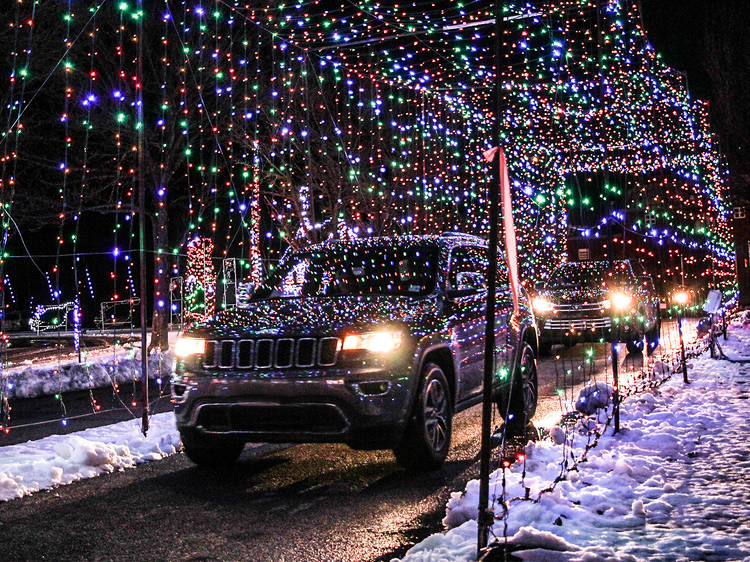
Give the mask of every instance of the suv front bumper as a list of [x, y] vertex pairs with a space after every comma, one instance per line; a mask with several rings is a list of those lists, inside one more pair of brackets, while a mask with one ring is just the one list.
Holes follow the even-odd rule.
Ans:
[[540, 341], [549, 344], [571, 344], [587, 342], [611, 341], [624, 341], [644, 336], [643, 328], [637, 320], [631, 319], [616, 322], [609, 316], [595, 316], [582, 318], [560, 318], [554, 317], [538, 319], [540, 334]]
[[292, 370], [268, 370], [261, 372], [218, 371], [175, 374], [172, 381], [172, 397], [179, 431], [193, 431], [207, 435], [226, 436], [249, 442], [345, 442], [357, 448], [381, 448], [395, 446], [410, 414], [412, 390], [409, 386], [410, 377], [382, 367], [338, 368], [331, 367], [312, 371]]

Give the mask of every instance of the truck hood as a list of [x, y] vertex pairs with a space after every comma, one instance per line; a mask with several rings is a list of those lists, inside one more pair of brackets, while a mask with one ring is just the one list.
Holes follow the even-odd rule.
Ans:
[[608, 292], [607, 288], [599, 287], [576, 287], [574, 288], [557, 289], [553, 288], [544, 290], [541, 294], [555, 304], [562, 304], [591, 303], [598, 302], [604, 300]]
[[439, 314], [439, 301], [434, 295], [420, 298], [401, 296], [354, 296], [344, 297], [272, 298], [249, 303], [246, 307], [220, 312], [215, 319], [190, 331], [207, 332], [215, 337], [236, 338], [262, 336], [295, 336], [339, 334], [351, 327], [366, 328], [379, 325], [394, 324], [421, 326], [426, 328], [435, 323]]

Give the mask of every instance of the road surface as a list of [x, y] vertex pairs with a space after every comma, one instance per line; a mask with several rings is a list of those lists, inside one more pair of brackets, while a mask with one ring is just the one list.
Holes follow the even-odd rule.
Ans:
[[[470, 479], [478, 477], [480, 409], [479, 405], [455, 416], [451, 454], [443, 470], [428, 474], [410, 474], [396, 465], [391, 451], [358, 452], [341, 445], [300, 445], [289, 447], [268, 447], [262, 455], [245, 452], [237, 465], [226, 469], [199, 469], [180, 453], [130, 470], [79, 482], [0, 505], [0, 527], [3, 531], [3, 555], [6, 560], [29, 559], [39, 560], [98, 559], [139, 560], [187, 559], [192, 560], [390, 560], [433, 532], [440, 530], [445, 504], [453, 491], [462, 490]], [[606, 361], [604, 344], [555, 349], [554, 356], [539, 362], [541, 399], [534, 423], [541, 428], [559, 418], [564, 399], [574, 398], [581, 383], [588, 378], [611, 381], [611, 366]], [[624, 356], [619, 370], [626, 376], [641, 369], [643, 357]], [[676, 344], [673, 327], [665, 323], [665, 348]], [[492, 459], [498, 462], [498, 449]]]

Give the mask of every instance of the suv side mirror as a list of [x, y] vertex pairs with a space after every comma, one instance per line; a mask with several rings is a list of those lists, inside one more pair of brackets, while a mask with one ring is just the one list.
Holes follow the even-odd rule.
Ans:
[[486, 280], [484, 275], [478, 272], [458, 272], [456, 280], [456, 287], [448, 292], [448, 297], [457, 297], [474, 294], [486, 289]]

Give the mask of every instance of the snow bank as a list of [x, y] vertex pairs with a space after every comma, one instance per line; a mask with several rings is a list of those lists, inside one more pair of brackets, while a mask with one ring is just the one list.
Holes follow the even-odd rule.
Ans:
[[174, 414], [170, 412], [151, 416], [148, 436], [144, 437], [140, 430], [140, 420], [133, 420], [65, 435], [55, 435], [35, 441], [0, 448], [0, 501], [18, 498], [41, 490], [110, 472], [126, 469], [141, 463], [160, 459], [176, 452], [180, 442], [180, 437], [175, 425]]
[[[491, 476], [490, 495], [495, 501], [495, 514], [502, 515], [502, 499], [510, 500], [507, 519], [495, 521], [491, 535], [504, 541], [504, 531], [517, 556], [527, 560], [745, 559], [750, 558], [750, 492], [746, 482], [750, 469], [750, 418], [747, 414], [750, 395], [750, 366], [709, 359], [706, 354], [691, 362], [689, 387], [676, 376], [655, 391], [630, 397], [621, 406], [621, 433], [613, 435], [610, 427], [577, 470], [573, 470], [549, 493], [540, 494], [561, 472], [561, 462], [580, 457], [589, 437], [576, 431], [557, 428], [565, 445], [549, 440], [528, 444], [525, 458], [506, 470], [506, 488], [503, 494], [501, 469]], [[443, 523], [451, 530], [431, 536], [408, 551], [405, 561], [474, 560], [479, 481], [469, 481], [464, 491], [452, 494]], [[738, 357], [750, 357], [750, 329], [735, 328], [723, 347]], [[527, 487], [532, 501], [523, 501]]]
[[[0, 382], [3, 386], [5, 396], [10, 399], [17, 398], [30, 398], [77, 390], [87, 390], [140, 379], [141, 375], [140, 354], [133, 350], [124, 350], [114, 353], [102, 354], [81, 363], [75, 361], [64, 363], [48, 362], [42, 365], [36, 365], [4, 371], [0, 377]], [[149, 372], [152, 379], [167, 378], [172, 372], [172, 357], [168, 354], [152, 354], [149, 358]]]

